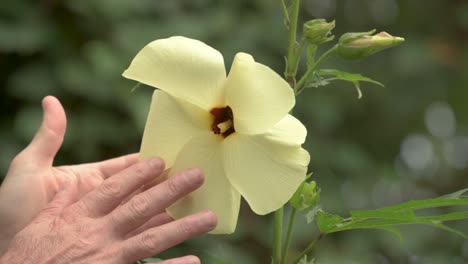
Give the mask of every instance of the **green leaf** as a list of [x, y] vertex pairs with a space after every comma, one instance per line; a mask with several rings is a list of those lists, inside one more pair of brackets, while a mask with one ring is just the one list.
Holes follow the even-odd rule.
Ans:
[[443, 222], [450, 221], [468, 219], [468, 211], [461, 211], [448, 213], [439, 215], [427, 216], [417, 216], [415, 210], [452, 206], [463, 206], [468, 205], [468, 196], [463, 195], [468, 191], [468, 188], [454, 193], [436, 198], [421, 200], [416, 200], [374, 210], [361, 210], [351, 211], [351, 218], [344, 219], [340, 216], [331, 214], [320, 210], [316, 212], [315, 218], [319, 228], [322, 233], [331, 233], [356, 229], [379, 229], [389, 231], [397, 235], [401, 239], [401, 234], [394, 227], [401, 225], [417, 224], [428, 225], [448, 231], [458, 235], [468, 240], [468, 235], [462, 232], [444, 225]]
[[453, 193], [445, 195], [446, 196], [439, 197], [442, 198], [457, 199], [464, 198], [468, 198], [468, 195], [464, 196], [464, 194], [468, 192], [468, 188], [464, 189], [463, 189]]
[[345, 220], [340, 216], [331, 214], [326, 212], [322, 210], [318, 210], [316, 214], [316, 220], [318, 225], [321, 232], [326, 232], [332, 230], [338, 226], [345, 222]]
[[[310, 82], [307, 84], [306, 88], [313, 87], [313, 88], [317, 88], [321, 86], [325, 86], [329, 84], [331, 80], [331, 79], [326, 79], [320, 76], [315, 72], [312, 77]], [[332, 79], [335, 80], [333, 77]]]
[[362, 98], [362, 93], [360, 87], [360, 82], [367, 82], [375, 84], [384, 87], [384, 85], [383, 84], [379, 82], [359, 74], [345, 72], [333, 69], [323, 69], [316, 72], [319, 78], [323, 76], [334, 76], [334, 77], [326, 79], [321, 79], [325, 81], [340, 80], [347, 81], [353, 83], [353, 84], [356, 89], [358, 93], [358, 99]]

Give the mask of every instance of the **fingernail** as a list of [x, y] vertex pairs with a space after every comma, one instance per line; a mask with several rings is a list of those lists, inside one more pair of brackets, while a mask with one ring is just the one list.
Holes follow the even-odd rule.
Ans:
[[152, 158], [148, 160], [150, 166], [154, 168], [163, 166], [163, 161], [159, 158]]
[[212, 228], [216, 227], [217, 223], [217, 216], [211, 211], [208, 210], [201, 212], [200, 219], [204, 226], [208, 228]]
[[202, 184], [204, 180], [204, 176], [201, 170], [197, 168], [191, 168], [186, 171], [186, 174], [190, 181], [191, 181], [198, 184]]
[[185, 263], [190, 264], [199, 264], [200, 262], [199, 258], [195, 256], [188, 256], [184, 258]]

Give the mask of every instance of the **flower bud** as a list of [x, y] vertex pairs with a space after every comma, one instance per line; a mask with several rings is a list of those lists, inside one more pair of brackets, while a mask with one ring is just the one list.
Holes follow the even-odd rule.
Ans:
[[325, 19], [314, 19], [304, 23], [303, 28], [303, 33], [308, 43], [312, 45], [317, 45], [325, 43], [330, 41], [334, 39], [334, 36], [330, 36], [332, 30], [335, 26], [335, 21], [327, 23]]
[[372, 35], [376, 30], [372, 30], [368, 32], [346, 33], [340, 37], [337, 46], [337, 54], [342, 57], [350, 60], [359, 59], [373, 54], [383, 50], [397, 45], [403, 42], [405, 38], [391, 36], [391, 35], [385, 32], [381, 32], [377, 34]]
[[295, 193], [290, 200], [291, 205], [296, 209], [302, 211], [300, 210], [305, 210], [314, 206], [315, 206], [319, 198], [320, 190], [317, 189], [315, 180], [310, 182], [303, 182], [296, 192]]

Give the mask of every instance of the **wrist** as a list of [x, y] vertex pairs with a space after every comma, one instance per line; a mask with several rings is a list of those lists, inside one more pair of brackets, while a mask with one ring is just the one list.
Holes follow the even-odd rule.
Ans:
[[[11, 240], [13, 239], [14, 235], [13, 235], [9, 232], [8, 232], [4, 229], [9, 229], [7, 228], [3, 229], [5, 230], [0, 230], [0, 256], [4, 256], [3, 255], [6, 251]], [[0, 260], [3, 260], [3, 258], [0, 258]], [[0, 261], [0, 263], [4, 263], [2, 262]]]
[[22, 256], [13, 252], [9, 251], [6, 247], [3, 252], [0, 253], [0, 264], [8, 264], [15, 263], [28, 264], [32, 262], [26, 258], [29, 258], [26, 256]]
[[1, 252], [0, 255], [0, 264], [15, 263], [22, 263], [12, 258], [11, 257], [8, 253], [9, 252]]

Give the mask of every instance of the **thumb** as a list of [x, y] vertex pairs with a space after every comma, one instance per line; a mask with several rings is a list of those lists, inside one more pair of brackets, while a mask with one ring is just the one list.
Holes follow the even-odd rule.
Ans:
[[63, 108], [58, 99], [52, 96], [47, 96], [42, 100], [43, 116], [42, 124], [30, 144], [27, 148], [27, 153], [31, 155], [31, 159], [42, 164], [52, 166], [54, 158], [61, 146], [63, 141], [66, 129], [66, 116]]

